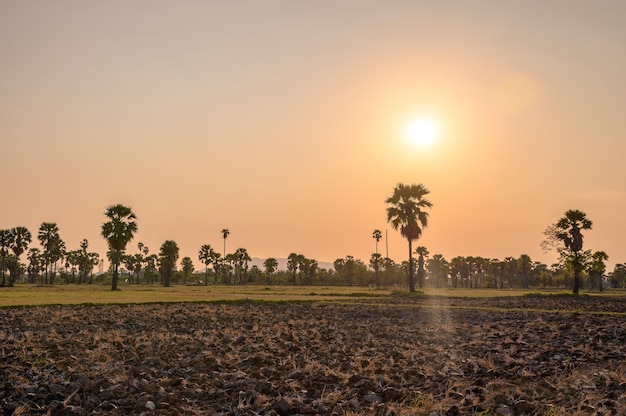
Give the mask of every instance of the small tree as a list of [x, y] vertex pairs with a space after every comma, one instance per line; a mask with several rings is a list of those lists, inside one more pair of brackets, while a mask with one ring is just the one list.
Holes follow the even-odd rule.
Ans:
[[574, 274], [573, 293], [578, 295], [581, 285], [581, 274], [584, 268], [585, 253], [583, 251], [583, 236], [582, 231], [592, 229], [593, 222], [588, 219], [585, 213], [579, 210], [567, 210], [564, 215], [557, 223], [550, 226], [544, 231], [544, 235], [548, 238], [541, 243], [544, 248], [548, 248], [555, 247], [563, 259], [572, 266]]

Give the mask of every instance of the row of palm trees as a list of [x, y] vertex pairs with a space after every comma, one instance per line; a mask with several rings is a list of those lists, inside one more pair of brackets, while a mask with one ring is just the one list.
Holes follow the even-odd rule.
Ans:
[[[451, 262], [447, 270], [440, 255], [435, 255], [426, 266], [427, 249], [422, 246], [413, 251], [413, 242], [419, 239], [428, 224], [429, 212], [433, 205], [426, 197], [430, 192], [423, 184], [406, 185], [399, 182], [387, 200], [387, 219], [393, 229], [398, 231], [407, 239], [409, 252], [407, 270], [409, 291], [415, 292], [415, 276], [419, 287], [423, 286], [427, 267], [434, 276], [446, 271], [453, 279], [465, 276], [462, 261]], [[124, 264], [129, 271], [134, 271], [138, 281], [144, 263], [146, 271], [159, 269], [162, 281], [166, 286], [170, 285], [179, 255], [178, 245], [169, 239], [162, 245], [158, 256], [147, 256], [148, 250], [142, 243], [138, 243], [139, 253], [135, 255], [125, 255], [126, 247], [137, 231], [136, 217], [131, 208], [117, 203], [107, 208], [105, 214], [107, 221], [102, 225], [101, 234], [107, 241], [109, 250], [107, 254], [113, 269], [111, 284], [112, 291], [118, 288], [120, 265]], [[84, 239], [79, 250], [67, 253], [56, 223], [42, 223], [38, 235], [43, 251], [32, 248], [28, 255], [33, 268], [43, 268], [46, 284], [50, 273], [53, 281], [57, 262], [65, 256], [67, 269], [71, 263], [78, 272], [81, 283], [100, 260], [96, 253], [88, 253], [88, 241]], [[570, 265], [574, 273], [573, 293], [580, 291], [581, 276], [590, 253], [583, 251], [583, 230], [591, 230], [592, 223], [582, 211], [570, 210], [561, 219], [546, 230], [547, 244], [555, 247], [562, 259]], [[222, 229], [222, 236], [224, 240], [223, 255], [207, 244], [201, 247], [198, 258], [205, 266], [205, 284], [208, 284], [208, 266], [213, 265], [215, 283], [218, 275], [222, 274], [224, 283], [229, 283], [230, 270], [234, 270], [234, 283], [244, 283], [250, 257], [245, 249], [240, 248], [231, 254], [226, 255], [226, 241], [230, 233], [229, 229]], [[0, 230], [0, 253], [3, 286], [5, 282], [4, 268], [10, 269], [10, 285], [20, 273], [20, 256], [26, 249], [33, 238], [25, 227], [16, 227], [9, 230]], [[312, 282], [318, 267], [317, 261], [292, 252], [288, 259], [288, 271], [292, 273], [294, 285], [298, 274], [302, 282]], [[388, 258], [383, 259], [378, 252], [378, 244], [383, 235], [379, 230], [374, 230], [372, 236], [376, 241], [376, 251], [369, 261], [375, 275], [375, 284], [380, 285], [379, 271], [382, 267], [391, 265]], [[350, 256], [335, 261], [335, 271], [345, 274], [348, 285], [352, 283], [354, 274], [353, 269], [358, 263]], [[193, 272], [193, 262], [187, 256], [182, 264], [186, 278]], [[277, 268], [277, 259], [269, 258], [264, 265], [269, 275]], [[597, 252], [598, 261], [608, 258], [605, 253]], [[482, 269], [479, 261], [464, 262]], [[417, 254], [417, 277], [412, 254]]]
[[[597, 274], [599, 270], [604, 270], [603, 261], [608, 260], [608, 255], [601, 251], [593, 253], [583, 250], [583, 231], [592, 230], [592, 222], [581, 210], [568, 210], [556, 223], [548, 227], [544, 233], [547, 238], [546, 246], [555, 249], [559, 255], [562, 262], [571, 268], [573, 272], [573, 293], [578, 294], [580, 290], [582, 281], [582, 274], [586, 267], [590, 265], [592, 272]], [[387, 199], [387, 218], [392, 227], [400, 232], [408, 241], [409, 255], [408, 276], [410, 292], [415, 292], [412, 242], [419, 239], [428, 223], [429, 212], [426, 210], [434, 205], [426, 197], [430, 191], [422, 184], [405, 185], [399, 182], [394, 189], [392, 196]], [[418, 255], [418, 279], [421, 288], [423, 281], [425, 248], [415, 251]], [[381, 234], [376, 229], [373, 236], [378, 244]], [[526, 279], [523, 286], [528, 287], [528, 283]], [[602, 279], [600, 279], [600, 290], [602, 290]]]
[[[43, 249], [35, 248], [29, 248], [27, 255], [29, 264], [27, 269], [31, 283], [35, 283], [34, 279], [40, 272], [45, 284], [53, 281], [60, 260], [65, 259], [65, 270], [71, 269], [74, 273], [78, 273], [78, 283], [85, 282], [95, 266], [100, 262], [98, 253], [88, 252], [88, 242], [84, 239], [80, 244], [80, 249], [70, 251], [66, 250], [65, 242], [60, 238], [58, 226], [54, 223], [43, 222], [39, 229], [37, 236]], [[23, 272], [20, 257], [32, 241], [32, 235], [26, 227], [20, 226], [5, 230], [0, 230], [0, 267], [2, 271], [2, 286], [12, 286], [16, 280]], [[9, 279], [6, 281], [5, 268], [9, 270]]]
[[2, 281], [2, 287], [6, 284], [5, 268], [9, 268], [10, 273], [9, 282], [9, 286], [12, 286], [19, 272], [20, 264], [20, 256], [27, 248], [32, 238], [30, 231], [25, 227], [19, 226], [11, 229], [0, 230], [0, 254]]

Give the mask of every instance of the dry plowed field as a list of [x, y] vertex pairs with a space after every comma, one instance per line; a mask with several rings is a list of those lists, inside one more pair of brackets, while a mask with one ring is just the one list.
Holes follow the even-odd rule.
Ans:
[[521, 298], [463, 299], [371, 300], [367, 303], [162, 304], [18, 308], [0, 309], [0, 414], [103, 415], [109, 414], [226, 415], [471, 415], [626, 415], [626, 322], [624, 298]]

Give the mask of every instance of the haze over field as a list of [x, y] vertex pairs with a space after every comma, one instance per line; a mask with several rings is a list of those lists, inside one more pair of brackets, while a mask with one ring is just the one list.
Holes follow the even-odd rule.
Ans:
[[[626, 46], [626, 3], [619, 1], [436, 2], [416, 1], [132, 1], [6, 1], [0, 2], [0, 160], [2, 184], [1, 229], [24, 225], [36, 236], [41, 222], [57, 222], [68, 249], [77, 249], [82, 238], [88, 238], [91, 250], [106, 253], [106, 241], [99, 235], [106, 207], [118, 203], [133, 207], [140, 229], [128, 249], [134, 253], [140, 240], [155, 254], [164, 240], [174, 240], [202, 271], [196, 254], [203, 243], [223, 251], [221, 229], [228, 228], [227, 252], [244, 246], [252, 257], [286, 257], [293, 251], [324, 262], [351, 255], [366, 262], [374, 251], [373, 229], [389, 230], [389, 256], [398, 262], [406, 259], [406, 241], [386, 224], [385, 200], [398, 182], [424, 184], [434, 205], [428, 227], [417, 244], [427, 246], [431, 254], [501, 258], [523, 254], [550, 264], [557, 257], [541, 251], [542, 231], [569, 209], [582, 209], [595, 225], [585, 236], [585, 248], [607, 251], [610, 265], [626, 261], [622, 240], [626, 230], [626, 118]], [[431, 141], [407, 137], [406, 131], [415, 120], [424, 120], [437, 128]], [[379, 251], [385, 255], [384, 236]]]

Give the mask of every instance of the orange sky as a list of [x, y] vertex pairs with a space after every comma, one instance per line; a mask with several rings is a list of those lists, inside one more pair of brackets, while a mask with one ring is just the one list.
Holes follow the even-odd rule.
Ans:
[[[3, 1], [0, 5], [0, 125], [2, 196], [0, 228], [26, 225], [35, 236], [41, 222], [57, 222], [68, 249], [77, 249], [82, 238], [88, 238], [91, 249], [104, 254], [107, 246], [99, 234], [107, 205], [119, 203], [131, 206], [138, 216], [139, 233], [130, 245], [132, 253], [140, 240], [155, 253], [165, 240], [174, 239], [200, 270], [198, 247], [207, 243], [222, 251], [221, 228], [229, 228], [228, 251], [244, 246], [253, 257], [285, 257], [292, 251], [324, 262], [351, 255], [367, 262], [374, 249], [373, 229], [389, 230], [389, 255], [398, 262], [406, 259], [406, 243], [386, 223], [385, 201], [397, 182], [422, 183], [431, 190], [432, 208], [429, 227], [418, 244], [449, 259], [457, 255], [496, 258], [525, 254], [550, 264], [555, 257], [541, 252], [542, 231], [569, 209], [582, 209], [595, 224], [585, 238], [585, 248], [607, 251], [611, 264], [626, 261], [621, 239], [626, 232], [625, 136], [626, 75], [626, 4], [620, 1], [440, 2], [398, 1], [264, 1], [133, 1], [86, 2], [85, 1]], [[412, 148], [403, 134], [407, 124], [422, 116], [438, 122], [441, 134], [429, 148]]]

